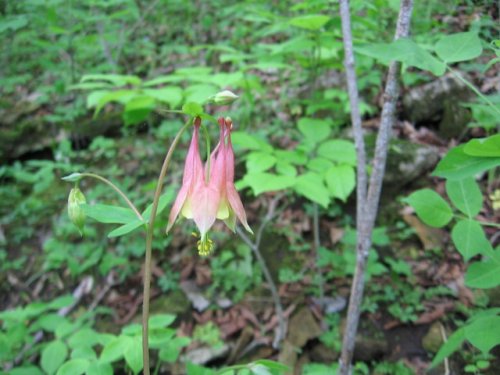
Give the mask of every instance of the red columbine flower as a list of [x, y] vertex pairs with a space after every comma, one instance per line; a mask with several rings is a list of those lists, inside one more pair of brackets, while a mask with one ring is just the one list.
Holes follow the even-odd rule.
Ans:
[[[167, 232], [171, 229], [180, 212], [185, 217], [194, 220], [200, 232], [200, 239], [197, 244], [200, 255], [209, 255], [213, 248], [213, 244], [207, 235], [216, 218], [224, 220], [229, 227], [234, 230], [235, 218], [235, 213], [247, 230], [251, 231], [247, 223], [243, 206], [234, 187], [234, 156], [230, 139], [230, 132], [231, 122], [228, 126], [224, 119], [219, 119], [220, 129], [220, 136], [219, 143], [212, 154], [209, 162], [204, 168], [200, 156], [198, 142], [199, 129], [201, 120], [197, 118], [194, 125], [194, 131], [186, 159], [182, 185], [170, 213]], [[228, 146], [225, 141], [226, 136], [228, 140]]]

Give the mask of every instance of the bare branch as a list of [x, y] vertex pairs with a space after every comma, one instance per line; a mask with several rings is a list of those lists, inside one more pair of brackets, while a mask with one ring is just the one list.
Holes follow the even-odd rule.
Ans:
[[[348, 0], [340, 0], [340, 9], [344, 39], [344, 46], [346, 57], [346, 73], [351, 104], [351, 115], [355, 137], [358, 158], [357, 217], [357, 259], [355, 272], [352, 284], [345, 332], [340, 360], [339, 374], [347, 375], [352, 373], [351, 363], [354, 351], [355, 339], [361, 311], [361, 305], [364, 289], [364, 276], [368, 254], [371, 244], [371, 236], [377, 214], [391, 131], [394, 122], [397, 100], [399, 95], [398, 78], [400, 65], [397, 61], [390, 64], [384, 96], [384, 102], [381, 117], [381, 122], [376, 144], [372, 173], [367, 196], [366, 192], [366, 159], [364, 147], [362, 130], [360, 122], [354, 115], [354, 106], [358, 106], [358, 98], [354, 68], [354, 60], [352, 50], [352, 39], [350, 27], [350, 16], [348, 4]], [[413, 0], [401, 0], [395, 39], [408, 36], [413, 5]], [[359, 175], [365, 173], [364, 177]]]

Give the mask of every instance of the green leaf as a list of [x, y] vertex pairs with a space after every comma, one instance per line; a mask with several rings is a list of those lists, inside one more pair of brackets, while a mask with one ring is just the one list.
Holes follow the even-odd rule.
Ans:
[[137, 217], [134, 212], [130, 208], [126, 208], [117, 206], [99, 204], [93, 205], [84, 204], [80, 205], [84, 211], [86, 215], [101, 223], [110, 223], [127, 224], [137, 220]]
[[86, 371], [86, 375], [113, 375], [113, 368], [110, 364], [106, 363], [92, 362]]
[[364, 45], [355, 47], [356, 52], [376, 59], [387, 65], [392, 61], [399, 61], [409, 66], [413, 66], [423, 70], [431, 71], [435, 76], [440, 76], [444, 73], [446, 68], [445, 65], [434, 57], [428, 52], [410, 39], [406, 38], [402, 38], [390, 43], [380, 43]]
[[452, 210], [446, 201], [438, 194], [432, 190], [428, 189], [423, 189], [414, 192], [404, 200], [413, 207], [416, 213], [421, 220], [428, 225], [435, 227], [442, 227], [449, 223], [452, 218]]
[[9, 371], [8, 375], [44, 375], [44, 374], [38, 367], [32, 366], [25, 366], [21, 367], [16, 367]]
[[[100, 112], [105, 105], [111, 102], [117, 102], [122, 104], [126, 104], [126, 103], [137, 95], [135, 91], [129, 90], [116, 90], [118, 91], [107, 92], [103, 95], [98, 94], [97, 101], [95, 104], [95, 116]], [[95, 100], [92, 96], [92, 101], [89, 94], [87, 101], [88, 108], [92, 106], [91, 105]]]
[[490, 251], [493, 251], [491, 245], [487, 239], [481, 226], [478, 222], [474, 220], [467, 219], [458, 221], [456, 225], [453, 227], [451, 235], [453, 242], [458, 250], [464, 258], [467, 261], [476, 254], [486, 254]]
[[191, 102], [184, 104], [182, 107], [182, 111], [183, 113], [193, 117], [197, 116], [203, 113], [204, 113], [202, 106], [200, 104], [192, 102]]
[[168, 103], [171, 108], [177, 107], [182, 101], [183, 96], [183, 92], [181, 88], [174, 86], [165, 87], [156, 89], [146, 89], [142, 91], [149, 96], [154, 98], [159, 101], [163, 102]]
[[464, 151], [464, 145], [452, 148], [439, 163], [433, 173], [434, 176], [450, 179], [461, 179], [475, 175], [481, 172], [495, 167], [500, 165], [500, 158], [482, 157], [467, 155]]
[[130, 84], [132, 85], [139, 86], [142, 82], [140, 78], [136, 76], [129, 75], [107, 74], [89, 74], [91, 75], [86, 75], [82, 77], [81, 82], [94, 81], [106, 81], [111, 83], [117, 86], [121, 86]]
[[352, 192], [355, 186], [355, 173], [353, 167], [346, 165], [342, 165], [338, 166], [335, 166], [328, 169], [325, 175], [325, 179], [328, 187], [332, 196], [336, 198], [340, 199], [345, 202], [346, 200]]
[[316, 31], [320, 29], [330, 20], [329, 16], [318, 14], [308, 14], [310, 15], [305, 15], [292, 18], [289, 22], [292, 26], [296, 26], [296, 27], [312, 31]]
[[331, 140], [323, 143], [319, 146], [318, 151], [318, 155], [330, 160], [340, 163], [342, 163], [354, 166], [356, 165], [356, 153], [354, 144], [350, 141], [344, 140]]
[[453, 204], [462, 212], [471, 218], [477, 215], [481, 210], [483, 202], [483, 197], [478, 185], [472, 177], [459, 180], [446, 180], [446, 190], [449, 197]]
[[132, 370], [136, 375], [143, 368], [142, 345], [142, 337], [138, 336], [133, 338], [130, 344], [124, 353], [125, 360], [127, 364]]
[[97, 360], [97, 355], [94, 350], [90, 347], [81, 346], [74, 349], [71, 353], [71, 359], [73, 359], [80, 358], [90, 360], [88, 361], [93, 361]]
[[251, 135], [246, 132], [240, 131], [235, 131], [231, 133], [232, 143], [237, 146], [241, 148], [253, 150], [258, 150], [268, 152], [273, 152], [273, 147], [263, 140], [257, 137], [258, 136]]
[[178, 358], [182, 347], [189, 345], [191, 341], [188, 337], [176, 337], [163, 344], [159, 353], [159, 356], [161, 360], [171, 363], [175, 362]]
[[289, 151], [287, 150], [277, 150], [273, 153], [279, 161], [285, 161], [291, 164], [296, 165], [303, 165], [307, 162], [307, 158], [305, 154], [302, 152], [298, 150]]
[[333, 162], [325, 158], [318, 157], [316, 158], [310, 159], [307, 164], [307, 168], [312, 171], [322, 174], [329, 170], [330, 168], [334, 166]]
[[330, 195], [328, 190], [324, 184], [323, 179], [319, 174], [312, 172], [308, 172], [304, 174], [297, 177], [296, 179], [294, 188], [296, 192], [310, 200], [319, 204], [325, 208], [327, 208], [330, 202]]
[[265, 171], [269, 169], [274, 166], [277, 160], [275, 156], [271, 154], [264, 152], [252, 152], [247, 156], [246, 165], [248, 173], [261, 172]]
[[293, 177], [297, 175], [297, 171], [295, 167], [291, 164], [287, 162], [279, 161], [277, 161], [275, 168], [278, 174], [284, 175], [291, 176]]
[[261, 364], [253, 364], [248, 366], [252, 374], [257, 375], [272, 375], [268, 368], [265, 366]]
[[275, 361], [265, 359], [261, 359], [254, 362], [252, 363], [263, 365], [272, 370], [281, 371], [289, 371], [290, 367], [288, 366]]
[[100, 357], [100, 361], [104, 363], [110, 363], [120, 359], [124, 356], [124, 354], [130, 345], [132, 345], [132, 337], [122, 335], [107, 343], [104, 347]]
[[83, 176], [79, 173], [73, 173], [69, 175], [61, 178], [62, 180], [70, 182], [75, 182], [79, 181], [82, 177]]
[[156, 314], [158, 315], [151, 316], [149, 320], [149, 327], [152, 329], [159, 328], [163, 328], [169, 326], [175, 321], [176, 317], [175, 315], [169, 314]]
[[[166, 208], [169, 203], [173, 200], [176, 193], [176, 190], [169, 186], [164, 194], [160, 196], [159, 202], [158, 205], [156, 215], [157, 217]], [[151, 216], [152, 204], [150, 204], [142, 214], [142, 216], [146, 222], [149, 222], [150, 216]]]
[[61, 366], [57, 372], [57, 375], [80, 375], [85, 373], [91, 363], [88, 360], [84, 359], [72, 359]]
[[108, 238], [113, 238], [122, 236], [130, 233], [134, 231], [140, 227], [144, 225], [144, 222], [137, 219], [136, 220], [123, 225], [115, 229], [108, 233]]
[[57, 370], [64, 362], [68, 354], [68, 350], [66, 346], [63, 342], [58, 340], [50, 343], [45, 347], [41, 353], [41, 366], [44, 371], [49, 374], [54, 374]]
[[278, 175], [262, 172], [257, 173], [247, 173], [242, 181], [245, 186], [250, 186], [256, 196], [264, 192], [275, 191], [286, 189], [294, 185], [295, 183], [295, 178], [291, 176]]
[[60, 314], [54, 313], [43, 314], [35, 323], [34, 326], [49, 332], [54, 332], [60, 324], [66, 321], [67, 320], [59, 315]]
[[299, 131], [303, 134], [305, 138], [313, 142], [314, 143], [318, 143], [328, 138], [330, 134], [330, 126], [329, 122], [324, 120], [311, 118], [301, 118], [298, 122]]
[[468, 341], [482, 352], [486, 354], [494, 347], [500, 344], [500, 316], [493, 315], [495, 316], [488, 316], [474, 320], [472, 323], [465, 326], [465, 337]]
[[500, 264], [491, 260], [487, 260], [489, 261], [475, 262], [469, 265], [465, 277], [465, 282], [468, 287], [486, 289], [495, 287], [500, 285]]
[[69, 347], [73, 349], [83, 346], [87, 347], [91, 347], [98, 343], [98, 339], [96, 331], [90, 328], [82, 328], [76, 332], [69, 338], [68, 343]]
[[144, 95], [136, 96], [130, 99], [125, 105], [124, 111], [122, 116], [126, 125], [134, 125], [139, 123], [145, 121], [151, 112], [155, 107], [155, 102], [154, 98]]
[[443, 344], [434, 358], [431, 363], [430, 368], [434, 368], [447, 357], [448, 357], [460, 348], [465, 340], [465, 329], [462, 327], [456, 331], [450, 336], [449, 336], [447, 341]]
[[482, 51], [481, 42], [476, 32], [463, 32], [444, 36], [438, 41], [435, 47], [435, 52], [444, 62], [449, 63], [471, 60], [481, 55]]
[[468, 155], [482, 157], [500, 157], [500, 134], [496, 134], [487, 138], [481, 139], [473, 139], [466, 143], [464, 147], [464, 153]]
[[56, 310], [60, 309], [64, 307], [68, 307], [69, 306], [75, 302], [75, 298], [72, 295], [68, 294], [69, 295], [65, 295], [58, 297], [49, 303], [48, 307], [49, 309]]

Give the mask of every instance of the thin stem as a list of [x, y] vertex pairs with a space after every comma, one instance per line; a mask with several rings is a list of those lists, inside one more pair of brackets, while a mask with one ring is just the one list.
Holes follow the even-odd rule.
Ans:
[[275, 308], [278, 319], [278, 330], [273, 343], [273, 348], [279, 348], [280, 342], [284, 339], [286, 332], [286, 328], [284, 312], [276, 285], [260, 251], [260, 245], [263, 233], [266, 226], [272, 219], [274, 217], [277, 203], [281, 196], [277, 196], [270, 203], [266, 216], [262, 222], [256, 234], [255, 242], [252, 242], [246, 234], [237, 226], [236, 231], [240, 237], [251, 249], [254, 253], [264, 274], [264, 276], [269, 285]]
[[313, 228], [314, 246], [316, 254], [316, 270], [318, 278], [319, 296], [321, 304], [323, 308], [324, 292], [324, 281], [322, 272], [318, 264], [319, 257], [320, 239], [319, 216], [318, 204], [313, 202]]
[[146, 250], [144, 266], [144, 283], [143, 300], [142, 323], [143, 338], [142, 342], [143, 346], [143, 353], [144, 375], [150, 375], [149, 358], [149, 343], [148, 336], [149, 332], [148, 328], [149, 318], [150, 287], [151, 277], [152, 251], [153, 234], [154, 230], [154, 224], [156, 216], [164, 179], [174, 151], [183, 133], [191, 124], [192, 120], [190, 119], [178, 132], [173, 141], [168, 151], [163, 163], [158, 179], [153, 201], [152, 206], [151, 213], [147, 228], [146, 243]]
[[500, 109], [484, 95], [471, 83], [466, 79], [459, 73], [447, 65], [446, 67], [451, 73], [454, 76], [462, 82], [477, 95], [483, 100], [499, 114], [500, 114]]
[[107, 179], [99, 175], [93, 173], [89, 173], [85, 172], [86, 173], [80, 173], [81, 176], [94, 178], [99, 180], [107, 184], [108, 185], [123, 198], [128, 205], [134, 212], [138, 218], [139, 220], [144, 221], [144, 219], [141, 214], [130, 200], [117, 186]]

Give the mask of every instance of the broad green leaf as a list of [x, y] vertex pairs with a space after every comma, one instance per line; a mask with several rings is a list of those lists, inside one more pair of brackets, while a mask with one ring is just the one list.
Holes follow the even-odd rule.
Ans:
[[177, 337], [172, 339], [171, 339], [162, 346], [159, 355], [160, 359], [167, 362], [171, 363], [175, 362], [178, 358], [182, 347], [189, 345], [192, 340], [187, 337]]
[[[117, 102], [123, 104], [125, 104], [135, 96], [136, 96], [136, 92], [129, 90], [118, 90], [116, 91], [108, 92], [104, 95], [101, 96], [95, 106], [95, 116], [99, 113], [105, 105], [111, 102]], [[89, 103], [89, 99], [87, 99], [87, 103]]]
[[80, 346], [82, 347], [78, 347], [71, 352], [71, 359], [81, 358], [82, 359], [86, 359], [90, 361], [94, 361], [97, 360], [97, 355], [95, 351], [90, 347]]
[[132, 338], [128, 336], [122, 335], [107, 343], [104, 347], [100, 357], [100, 361], [104, 363], [110, 363], [120, 359], [124, 356], [124, 354], [130, 345], [132, 345]]
[[438, 194], [432, 190], [428, 189], [423, 189], [414, 192], [404, 200], [413, 207], [416, 213], [421, 220], [428, 225], [435, 227], [442, 227], [449, 223], [453, 216], [451, 208], [445, 200]]
[[330, 20], [329, 16], [318, 14], [308, 14], [310, 15], [305, 15], [292, 18], [289, 22], [292, 26], [294, 26], [311, 31], [315, 31], [320, 29]]
[[38, 367], [32, 366], [25, 366], [21, 367], [16, 367], [9, 371], [8, 375], [44, 375], [44, 374]]
[[89, 366], [86, 371], [86, 375], [113, 375], [113, 368], [110, 364], [106, 363], [92, 362]]
[[493, 157], [497, 158], [500, 157], [500, 133], [495, 135], [481, 139], [473, 139], [466, 143], [464, 147], [464, 153], [468, 155], [482, 157]]
[[142, 340], [141, 336], [133, 337], [130, 344], [124, 353], [125, 360], [127, 364], [132, 370], [134, 374], [138, 374], [140, 370], [142, 370], [143, 366], [142, 347]]
[[137, 217], [133, 211], [129, 208], [107, 205], [99, 204], [93, 205], [83, 204], [79, 206], [81, 206], [84, 211], [86, 215], [101, 223], [112, 223], [125, 224], [136, 221]]
[[494, 315], [476, 319], [470, 324], [468, 324], [464, 327], [465, 331], [465, 337], [468, 341], [482, 352], [487, 353], [494, 347], [500, 344], [500, 316]]
[[151, 112], [155, 107], [155, 100], [151, 97], [144, 95], [136, 96], [129, 100], [125, 105], [124, 111], [122, 116], [126, 125], [134, 125], [139, 123], [145, 121]]
[[72, 295], [64, 295], [57, 298], [50, 302], [49, 306], [49, 309], [57, 310], [64, 307], [67, 307], [74, 303], [75, 299]]
[[255, 375], [272, 375], [268, 368], [265, 366], [261, 364], [253, 364], [248, 366], [252, 374]]
[[270, 369], [278, 371], [289, 371], [290, 367], [288, 366], [275, 361], [265, 359], [261, 359], [254, 362], [252, 363], [263, 365]]
[[49, 374], [54, 374], [64, 362], [68, 354], [68, 350], [66, 346], [63, 342], [58, 340], [50, 343], [45, 347], [41, 353], [41, 361], [40, 359], [41, 366], [44, 371]]
[[500, 158], [484, 157], [480, 157], [468, 155], [464, 152], [464, 145], [452, 148], [439, 163], [433, 173], [434, 176], [450, 179], [461, 179], [472, 176], [484, 171], [500, 165]]
[[163, 328], [169, 326], [175, 321], [176, 317], [175, 315], [169, 314], [156, 314], [158, 315], [151, 316], [149, 320], [149, 327], [152, 329], [159, 328]]
[[308, 172], [304, 174], [297, 177], [295, 183], [294, 188], [296, 192], [312, 201], [317, 203], [326, 208], [327, 208], [330, 202], [330, 195], [328, 190], [324, 184], [322, 178], [319, 174], [312, 172]]
[[48, 313], [44, 314], [34, 323], [34, 327], [38, 329], [42, 329], [49, 332], [54, 332], [60, 324], [66, 321], [66, 319], [58, 314], [56, 313]]
[[458, 221], [456, 225], [453, 227], [451, 235], [453, 242], [457, 249], [462, 255], [466, 261], [467, 261], [476, 254], [486, 254], [489, 252], [493, 251], [491, 245], [487, 239], [481, 226], [477, 221], [468, 219]]
[[481, 42], [476, 32], [464, 32], [444, 36], [438, 41], [435, 47], [435, 52], [444, 62], [449, 63], [471, 60], [481, 55], [482, 51]]
[[293, 177], [297, 175], [297, 171], [295, 167], [291, 164], [290, 163], [278, 160], [275, 166], [277, 173], [282, 175], [291, 176]]
[[410, 39], [406, 38], [402, 38], [390, 43], [380, 43], [364, 45], [355, 47], [356, 52], [376, 59], [387, 65], [392, 61], [399, 61], [409, 66], [413, 66], [423, 70], [431, 71], [435, 75], [440, 76], [444, 73], [446, 68], [445, 65], [434, 57], [428, 52]]
[[353, 167], [346, 165], [338, 165], [340, 166], [335, 166], [328, 169], [325, 175], [325, 179], [330, 192], [333, 197], [340, 199], [345, 202], [353, 190], [355, 186], [355, 173]]
[[130, 75], [106, 74], [92, 74], [83, 76], [80, 82], [97, 81], [106, 81], [111, 83], [117, 86], [121, 86], [129, 84], [137, 86], [141, 84], [142, 81], [139, 77]]
[[183, 113], [193, 117], [197, 116], [203, 113], [204, 113], [203, 109], [201, 105], [197, 103], [190, 102], [185, 104], [182, 107], [182, 111]]
[[185, 98], [186, 102], [198, 103], [201, 104], [205, 103], [209, 98], [216, 94], [219, 90], [219, 88], [213, 85], [209, 84], [197, 84], [189, 86], [185, 89]]
[[268, 152], [272, 152], [273, 148], [268, 143], [254, 135], [248, 134], [247, 132], [239, 131], [235, 131], [231, 133], [232, 143], [237, 146], [241, 148], [253, 150], [259, 150]]
[[441, 347], [431, 363], [430, 368], [434, 368], [447, 357], [448, 357], [460, 348], [465, 340], [465, 329], [462, 327], [453, 333]]
[[449, 197], [453, 204], [462, 212], [472, 218], [480, 212], [483, 202], [483, 197], [478, 185], [472, 176], [461, 180], [446, 180], [446, 190]]
[[302, 152], [298, 150], [288, 151], [290, 150], [275, 150], [274, 154], [278, 160], [287, 162], [294, 165], [303, 165], [307, 162], [307, 158], [305, 154]]
[[96, 331], [90, 328], [82, 328], [76, 332], [69, 338], [68, 343], [69, 347], [73, 349], [83, 346], [87, 347], [91, 347], [98, 343], [98, 340]]
[[298, 126], [299, 130], [304, 136], [306, 138], [310, 140], [314, 143], [318, 143], [328, 138], [330, 131], [330, 126], [329, 122], [324, 120], [311, 118], [301, 118], [298, 122]]
[[271, 154], [264, 152], [252, 152], [247, 156], [246, 165], [248, 173], [261, 172], [265, 171], [269, 169], [274, 166], [277, 160], [275, 156]]
[[318, 155], [328, 159], [339, 163], [343, 163], [354, 166], [356, 165], [356, 153], [354, 144], [350, 141], [344, 140], [330, 140], [321, 144], [318, 149]]
[[281, 190], [289, 188], [295, 184], [295, 177], [290, 176], [278, 175], [271, 174], [271, 173], [260, 172], [258, 173], [250, 173], [246, 175], [242, 181], [243, 185], [251, 187], [255, 195], [258, 195], [264, 192], [275, 191]]
[[491, 260], [486, 261], [476, 262], [469, 265], [465, 276], [465, 282], [468, 287], [486, 289], [495, 287], [500, 285], [500, 264]]
[[325, 158], [319, 157], [308, 160], [307, 167], [309, 170], [323, 174], [330, 169], [330, 168], [334, 166], [333, 162]]
[[84, 359], [72, 359], [61, 366], [57, 372], [57, 375], [80, 375], [85, 373], [91, 363], [88, 360]]
[[175, 108], [182, 102], [183, 94], [182, 89], [178, 87], [174, 86], [165, 87], [156, 89], [146, 89], [142, 91], [149, 96], [154, 98], [159, 101], [168, 103], [171, 108]]
[[119, 237], [130, 233], [134, 231], [140, 227], [144, 225], [144, 222], [137, 219], [133, 221], [123, 225], [119, 227], [108, 233], [108, 238], [110, 238]]

